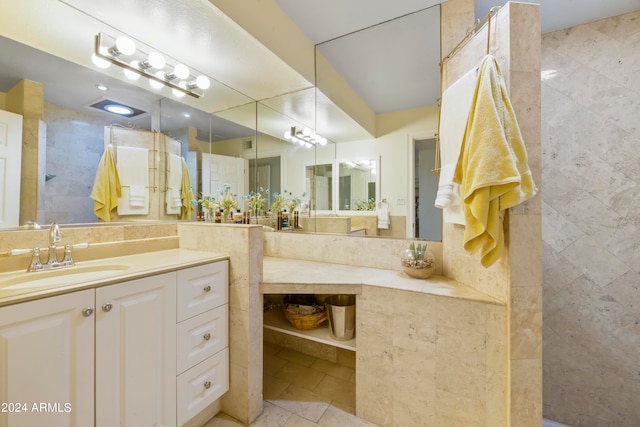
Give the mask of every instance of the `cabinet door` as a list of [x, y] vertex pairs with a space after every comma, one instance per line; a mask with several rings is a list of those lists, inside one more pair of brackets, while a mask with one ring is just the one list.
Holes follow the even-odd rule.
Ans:
[[3, 406], [0, 412], [0, 427], [62, 426], [91, 426], [94, 421], [94, 313], [94, 290], [86, 290], [0, 308], [0, 402]]
[[96, 426], [130, 427], [149, 426], [176, 426], [176, 272], [158, 275], [96, 289]]

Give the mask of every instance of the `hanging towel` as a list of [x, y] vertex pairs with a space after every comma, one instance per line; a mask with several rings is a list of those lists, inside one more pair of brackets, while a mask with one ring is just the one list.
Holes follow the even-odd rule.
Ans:
[[117, 146], [117, 167], [121, 182], [122, 188], [122, 194], [118, 204], [118, 215], [149, 215], [149, 162], [148, 149], [144, 148]]
[[464, 215], [460, 203], [460, 191], [459, 184], [454, 182], [453, 178], [460, 151], [461, 146], [477, 79], [478, 67], [476, 67], [466, 73], [443, 92], [440, 115], [439, 138], [440, 143], [441, 165], [438, 190], [435, 202], [435, 207], [443, 209], [443, 222], [465, 225]]
[[191, 202], [194, 198], [191, 188], [191, 183], [187, 165], [185, 160], [181, 157], [182, 169], [181, 194], [181, 215], [180, 219], [185, 220], [191, 219], [191, 215], [194, 208]]
[[165, 198], [166, 206], [166, 214], [181, 214], [182, 201], [181, 198], [182, 174], [182, 158], [175, 154], [167, 153], [167, 186]]
[[533, 197], [538, 192], [528, 167], [526, 150], [498, 63], [492, 55], [486, 55], [481, 64], [460, 154], [454, 176], [454, 181], [460, 183], [462, 204], [466, 224], [463, 240], [465, 249], [472, 253], [480, 251], [482, 265], [488, 267], [498, 260], [504, 248], [503, 222], [506, 210]]
[[381, 205], [377, 210], [378, 223], [377, 226], [380, 229], [389, 229], [390, 227], [390, 220], [389, 211], [387, 206]]
[[145, 187], [140, 185], [130, 185], [129, 188], [129, 206], [133, 208], [138, 207], [144, 207], [145, 197]]
[[96, 174], [92, 191], [90, 196], [94, 201], [94, 211], [99, 220], [107, 222], [111, 221], [111, 211], [118, 206], [118, 199], [121, 194], [121, 184], [116, 166], [113, 146], [108, 144], [99, 163]]

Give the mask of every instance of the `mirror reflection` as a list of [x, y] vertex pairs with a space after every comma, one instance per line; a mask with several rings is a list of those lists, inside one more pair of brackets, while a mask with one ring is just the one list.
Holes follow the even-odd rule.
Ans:
[[377, 164], [376, 160], [364, 159], [366, 160], [350, 160], [339, 163], [339, 172], [338, 195], [339, 210], [374, 211], [376, 207], [376, 190]]
[[[30, 48], [31, 53], [21, 53], [26, 46], [0, 37], [4, 60], [0, 58], [0, 109], [5, 109], [9, 92], [18, 85], [34, 83], [41, 91], [41, 124], [36, 125], [34, 141], [39, 150], [27, 154], [29, 167], [22, 171], [23, 194], [21, 198], [22, 217], [45, 224], [55, 221], [62, 223], [84, 223], [97, 221], [89, 194], [106, 143], [133, 135], [152, 138], [148, 159], [149, 171], [150, 209], [158, 214], [153, 219], [176, 219], [178, 214], [167, 214], [170, 153], [185, 159], [195, 198], [218, 194], [225, 184], [231, 185], [241, 210], [251, 210], [248, 195], [259, 193], [265, 200], [261, 209], [264, 218], [280, 194], [297, 201], [296, 210], [305, 217], [303, 231], [327, 231], [313, 220], [320, 218], [344, 218], [356, 223], [359, 216], [377, 217], [381, 201], [386, 200], [390, 227], [367, 227], [366, 236], [413, 237], [417, 220], [413, 178], [418, 175], [410, 161], [416, 140], [432, 138], [437, 128], [437, 107], [419, 106], [397, 111], [398, 106], [380, 110], [351, 88], [352, 82], [339, 74], [333, 54], [350, 51], [340, 47], [350, 45], [350, 35], [317, 47], [317, 85], [255, 102], [238, 92], [206, 101], [214, 107], [204, 111], [195, 107], [193, 100], [175, 100], [166, 94], [78, 65]], [[116, 116], [89, 106], [105, 100], [117, 100], [142, 112], [134, 117]], [[326, 145], [299, 142], [298, 132], [304, 133], [306, 128], [327, 139]], [[350, 168], [348, 161], [373, 161], [378, 174]], [[429, 95], [415, 89], [425, 105], [436, 105]], [[420, 216], [421, 230], [439, 213]], [[147, 217], [123, 215], [118, 220], [135, 220]], [[104, 84], [110, 90], [100, 93], [96, 83]], [[437, 9], [421, 12], [437, 16]], [[359, 228], [353, 225], [345, 231], [352, 233]], [[412, 26], [417, 14], [404, 25]], [[357, 38], [367, 38], [365, 29]], [[399, 76], [390, 75], [389, 80], [399, 80]], [[358, 72], [365, 73], [368, 67], [360, 67]], [[397, 62], [412, 62], [405, 58]], [[48, 64], [44, 68], [33, 64]]]

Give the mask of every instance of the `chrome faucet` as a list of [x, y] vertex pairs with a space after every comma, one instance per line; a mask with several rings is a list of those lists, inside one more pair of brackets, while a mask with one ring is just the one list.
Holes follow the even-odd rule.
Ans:
[[57, 258], [56, 250], [57, 248], [55, 244], [61, 242], [61, 235], [58, 223], [53, 222], [50, 227], [49, 240], [49, 258], [47, 264], [48, 268], [54, 268], [60, 266]]
[[72, 249], [89, 247], [89, 243], [69, 244], [65, 245], [64, 250], [64, 255], [62, 261], [58, 261], [57, 252], [57, 244], [61, 242], [61, 233], [58, 223], [55, 222], [51, 224], [49, 231], [49, 247], [48, 245], [49, 258], [46, 263], [41, 262], [40, 257], [40, 253], [41, 249], [37, 247], [32, 249], [12, 249], [7, 252], [8, 255], [21, 255], [31, 253], [32, 255], [30, 263], [27, 269], [30, 272], [47, 270], [73, 266], [75, 264], [71, 254]]

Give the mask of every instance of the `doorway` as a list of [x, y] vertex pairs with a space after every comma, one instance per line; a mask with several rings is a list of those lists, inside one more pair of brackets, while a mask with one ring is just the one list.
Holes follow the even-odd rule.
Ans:
[[436, 241], [442, 241], [442, 211], [434, 206], [438, 185], [439, 177], [432, 172], [435, 164], [436, 152], [436, 138], [426, 138], [424, 139], [415, 139], [413, 142], [412, 152], [413, 156], [413, 192], [414, 196], [413, 205], [413, 233], [410, 237]]

